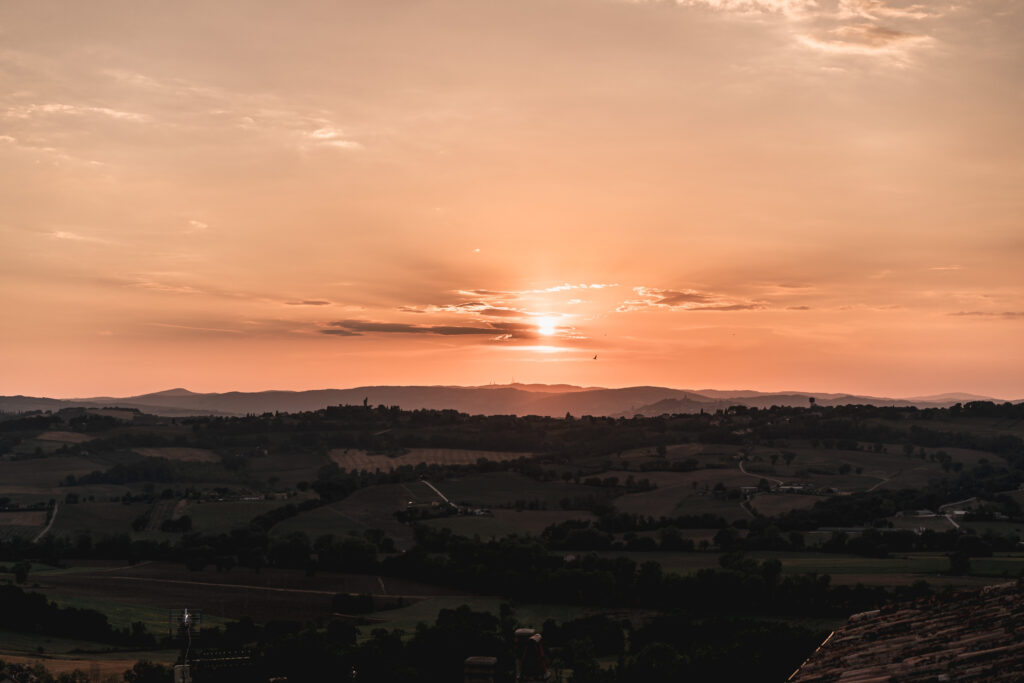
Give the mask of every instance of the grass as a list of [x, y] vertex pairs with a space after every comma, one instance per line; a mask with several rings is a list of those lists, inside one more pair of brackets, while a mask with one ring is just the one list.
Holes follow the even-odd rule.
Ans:
[[[166, 608], [142, 605], [101, 598], [67, 594], [59, 591], [45, 590], [46, 597], [61, 606], [98, 611], [106, 615], [110, 624], [117, 628], [130, 628], [132, 623], [143, 622], [150, 633], [158, 638], [168, 634], [169, 615], [168, 610], [178, 606], [170, 605]], [[223, 625], [230, 620], [204, 612], [202, 624], [204, 628]]]
[[77, 444], [86, 442], [96, 438], [94, 436], [77, 432], [59, 431], [46, 431], [35, 438], [42, 441], [54, 441], [62, 443], [68, 443]]
[[970, 574], [975, 575], [1014, 578], [1024, 576], [1024, 554], [1017, 553], [1013, 554], [999, 554], [986, 558], [970, 558]]
[[424, 483], [416, 481], [399, 484], [377, 485], [358, 490], [343, 500], [284, 520], [272, 528], [271, 533], [278, 536], [293, 532], [304, 532], [313, 540], [322, 535], [331, 534], [338, 536], [354, 532], [358, 534], [368, 529], [380, 529], [393, 538], [400, 550], [412, 546], [412, 531], [410, 527], [401, 523], [395, 518], [394, 513], [405, 509], [408, 501], [413, 499], [427, 501], [439, 499]]
[[343, 469], [351, 471], [363, 471], [373, 472], [378, 470], [388, 472], [405, 465], [414, 466], [419, 464], [456, 465], [474, 464], [481, 459], [500, 462], [525, 457], [532, 457], [532, 453], [512, 452], [501, 452], [477, 450], [425, 448], [415, 448], [402, 455], [393, 457], [382, 455], [370, 455], [366, 451], [355, 449], [335, 449], [330, 452], [330, 458]]
[[109, 648], [109, 645], [86, 640], [77, 640], [47, 636], [42, 634], [7, 631], [0, 631], [0, 651], [5, 655], [9, 653], [28, 655], [36, 654], [39, 652], [38, 648], [42, 647], [44, 653], [69, 653], [74, 650], [83, 650], [92, 651]]
[[331, 462], [326, 456], [309, 453], [290, 453], [288, 454], [275, 454], [254, 458], [247, 461], [246, 473], [251, 478], [266, 480], [274, 479], [280, 487], [294, 488], [301, 481], [314, 482], [319, 468]]
[[34, 511], [22, 511], [0, 512], [0, 527], [11, 526], [42, 527], [46, 524], [46, 518], [47, 514], [45, 510], [38, 510]]
[[455, 534], [469, 537], [478, 536], [483, 539], [498, 538], [512, 534], [539, 536], [547, 526], [572, 519], [593, 519], [593, 515], [587, 512], [554, 510], [546, 511], [493, 510], [494, 517], [482, 516], [455, 516], [438, 518], [424, 521], [426, 525], [437, 528], [448, 528]]
[[273, 527], [272, 534], [276, 536], [282, 536], [294, 532], [304, 532], [313, 540], [320, 536], [328, 534], [345, 535], [351, 532], [362, 533], [367, 527], [361, 521], [347, 515], [341, 505], [336, 503], [328, 506], [324, 506], [283, 521]]
[[511, 505], [518, 501], [538, 501], [552, 508], [558, 508], [561, 499], [600, 495], [600, 489], [579, 484], [556, 482], [539, 482], [519, 474], [511, 472], [494, 472], [482, 474], [476, 474], [432, 483], [454, 502], [487, 507]]
[[0, 461], [0, 482], [3, 482], [3, 489], [0, 493], [6, 495], [7, 490], [26, 492], [49, 492], [57, 488], [66, 475], [71, 474], [79, 476], [104, 468], [96, 462], [88, 458], [76, 456], [51, 456], [51, 457], [12, 461]]
[[18, 539], [33, 540], [39, 533], [42, 527], [32, 526], [6, 525], [8, 526], [0, 526], [0, 541]]
[[252, 519], [269, 511], [286, 505], [287, 501], [240, 501], [218, 502], [202, 502], [198, 503], [190, 501], [184, 513], [192, 519], [194, 531], [215, 534], [228, 532], [234, 528], [247, 526]]
[[[489, 612], [495, 616], [499, 615], [501, 605], [509, 601], [497, 597], [481, 596], [431, 597], [402, 608], [376, 612], [371, 615], [375, 622], [371, 625], [361, 627], [360, 639], [368, 639], [371, 631], [376, 628], [399, 629], [410, 635], [414, 632], [418, 623], [433, 624], [442, 609], [455, 609], [463, 605], [469, 606], [472, 610], [480, 612]], [[521, 624], [535, 628], [539, 631], [545, 620], [552, 619], [561, 622], [568, 621], [583, 615], [595, 613], [601, 610], [577, 606], [558, 605], [526, 604], [528, 605], [513, 605], [515, 617]]]
[[[756, 484], [756, 479], [743, 474], [737, 469], [698, 470], [693, 472], [653, 472], [635, 476], [639, 479], [651, 475], [649, 479], [659, 487], [650, 491], [626, 494], [615, 499], [614, 504], [618, 511], [652, 517], [709, 514], [717, 514], [729, 521], [750, 517], [739, 507], [739, 501], [716, 498], [709, 492], [719, 481], [729, 488]], [[619, 476], [623, 481], [622, 472], [611, 472], [607, 476]]]
[[147, 457], [160, 457], [171, 461], [192, 462], [219, 462], [220, 458], [212, 451], [207, 449], [180, 447], [149, 447], [145, 448], [134, 448], [134, 452]]
[[[1024, 567], [1024, 554], [1018, 554], [988, 558], [971, 558], [971, 576], [963, 577], [944, 576], [950, 565], [946, 553], [913, 553], [885, 558], [873, 558], [836, 554], [768, 552], [750, 552], [747, 556], [760, 560], [775, 558], [782, 563], [783, 575], [795, 575], [813, 573], [831, 575], [833, 584], [849, 584], [860, 583], [883, 586], [906, 585], [922, 579], [936, 585], [984, 585], [1004, 576], [1015, 577]], [[649, 561], [659, 562], [664, 571], [687, 575], [703, 569], [719, 568], [719, 554], [698, 552], [621, 552], [609, 551], [596, 554], [603, 557], [627, 557], [638, 564]]]
[[991, 521], [971, 521], [969, 522], [957, 521], [964, 529], [972, 529], [981, 534], [989, 532], [999, 535], [1007, 535], [1016, 534], [1024, 540], [1024, 525], [1019, 522], [1000, 521], [995, 520]]
[[781, 515], [793, 510], [810, 508], [819, 501], [826, 498], [821, 496], [798, 494], [758, 494], [751, 501], [752, 506], [760, 513], [767, 516], [774, 516]]
[[943, 516], [939, 517], [921, 517], [902, 516], [888, 518], [895, 529], [916, 530], [920, 528], [927, 529], [938, 532], [943, 532], [948, 531], [954, 528], [952, 524]]
[[133, 532], [131, 522], [151, 508], [149, 503], [136, 503], [126, 504], [119, 502], [86, 502], [73, 504], [62, 503], [58, 509], [57, 516], [50, 533], [72, 537], [85, 533], [92, 535], [94, 539], [107, 535]]

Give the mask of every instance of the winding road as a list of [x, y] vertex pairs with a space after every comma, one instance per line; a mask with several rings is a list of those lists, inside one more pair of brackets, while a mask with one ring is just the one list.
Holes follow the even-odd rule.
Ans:
[[775, 483], [778, 486], [780, 486], [784, 483], [780, 480], [765, 476], [760, 474], [756, 474], [748, 472], [744, 469], [742, 460], [738, 465], [741, 472], [745, 475], [762, 479], [762, 478]]
[[43, 530], [34, 538], [32, 542], [35, 543], [39, 542], [51, 528], [56, 518], [58, 510], [59, 503], [55, 500], [53, 511], [49, 522]]

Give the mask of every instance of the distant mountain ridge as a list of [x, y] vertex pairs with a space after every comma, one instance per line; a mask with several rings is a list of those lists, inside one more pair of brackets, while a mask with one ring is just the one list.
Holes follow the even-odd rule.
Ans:
[[707, 411], [737, 405], [762, 408], [773, 406], [808, 406], [812, 397], [818, 406], [854, 404], [889, 406], [945, 407], [969, 400], [1004, 401], [1000, 399], [959, 393], [911, 398], [885, 398], [836, 393], [701, 390], [697, 391], [648, 386], [619, 388], [583, 387], [568, 385], [511, 384], [473, 387], [445, 386], [368, 386], [345, 389], [209, 393], [196, 393], [180, 388], [127, 397], [99, 397], [72, 399], [54, 399], [42, 397], [0, 396], [0, 412], [52, 411], [67, 407], [121, 407], [166, 416], [259, 414], [267, 412], [299, 412], [317, 410], [334, 405], [396, 405], [406, 409], [449, 409], [472, 414], [494, 414], [536, 415], [560, 417], [566, 414], [621, 417]]

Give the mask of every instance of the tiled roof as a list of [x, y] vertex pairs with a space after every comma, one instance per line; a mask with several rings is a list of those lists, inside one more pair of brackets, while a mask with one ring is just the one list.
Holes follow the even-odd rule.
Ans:
[[1024, 681], [1024, 583], [1015, 582], [987, 587], [979, 591], [942, 594], [908, 603], [890, 605], [878, 610], [854, 615], [821, 646], [789, 679], [789, 683], [827, 683], [839, 680], [843, 683], [965, 681]]

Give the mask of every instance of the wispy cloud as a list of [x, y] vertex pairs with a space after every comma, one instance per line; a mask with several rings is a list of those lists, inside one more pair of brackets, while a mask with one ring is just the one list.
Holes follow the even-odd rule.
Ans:
[[326, 125], [306, 133], [306, 137], [318, 146], [349, 150], [356, 150], [364, 148], [360, 143], [350, 139], [341, 130], [329, 125]]
[[617, 311], [624, 312], [656, 308], [691, 311], [735, 311], [763, 309], [767, 307], [763, 302], [737, 299], [718, 294], [690, 289], [681, 290], [663, 289], [647, 287], [633, 287], [636, 298], [624, 302], [617, 307]]
[[332, 301], [316, 299], [318, 300], [310, 300], [290, 301], [285, 303], [290, 306], [322, 306], [331, 305]]
[[515, 299], [523, 296], [548, 294], [579, 290], [597, 290], [618, 287], [619, 283], [581, 283], [577, 284], [564, 283], [544, 288], [515, 290], [493, 290], [481, 289], [459, 290], [458, 293], [465, 296], [472, 296], [485, 297], [489, 299]]
[[831, 29], [819, 35], [805, 34], [798, 36], [798, 40], [804, 45], [814, 49], [836, 54], [861, 55], [885, 55], [899, 62], [905, 62], [908, 58], [911, 50], [929, 45], [935, 41], [930, 36], [906, 32], [870, 23], [845, 24]]
[[527, 311], [511, 307], [497, 306], [492, 303], [483, 301], [470, 301], [453, 304], [432, 304], [420, 306], [401, 306], [398, 310], [402, 312], [415, 313], [446, 313], [467, 314], [502, 317], [514, 317], [530, 315]]
[[153, 280], [144, 279], [131, 282], [131, 286], [154, 291], [182, 294], [203, 294], [203, 291], [187, 285], [180, 285]]
[[838, 7], [838, 13], [840, 17], [859, 17], [871, 19], [885, 18], [892, 19], [914, 19], [919, 20], [938, 17], [946, 13], [952, 4], [935, 5], [913, 4], [898, 6], [887, 0], [839, 0]]
[[367, 320], [351, 319], [331, 322], [327, 326], [319, 331], [323, 334], [342, 336], [358, 336], [368, 334], [396, 334], [458, 336], [487, 336], [492, 341], [537, 340], [540, 336], [536, 325], [527, 323], [489, 321], [476, 326], [452, 325], [422, 325], [406, 323], [383, 322]]
[[926, 22], [945, 16], [956, 6], [955, 1], [936, 6], [896, 0], [674, 0], [677, 6], [705, 8], [734, 16], [755, 19], [774, 17], [793, 26], [791, 32], [798, 44], [824, 54], [882, 58], [900, 66], [908, 65], [911, 51], [932, 45], [935, 40], [923, 29], [908, 30], [886, 26], [882, 22], [903, 24], [921, 28]]
[[1011, 319], [1024, 318], [1024, 311], [1003, 311], [999, 312], [979, 311], [960, 311], [948, 313], [949, 316], [966, 317], [975, 317], [998, 318]]
[[75, 232], [63, 230], [57, 230], [45, 234], [52, 239], [76, 242], [83, 242], [101, 244], [110, 244], [108, 240]]
[[788, 16], [799, 16], [818, 9], [817, 0], [675, 0], [677, 5], [686, 6], [702, 6], [718, 10], [748, 14], [755, 13], [776, 13]]
[[126, 111], [105, 107], [59, 103], [46, 103], [42, 104], [31, 104], [8, 107], [4, 113], [7, 118], [26, 119], [44, 115], [72, 115], [77, 116], [96, 115], [118, 120], [141, 122], [149, 120], [148, 116], [135, 112]]
[[231, 334], [242, 334], [241, 330], [237, 330], [218, 328], [214, 328], [195, 326], [177, 324], [154, 322], [149, 323], [149, 325], [167, 328], [179, 329], [192, 331]]

